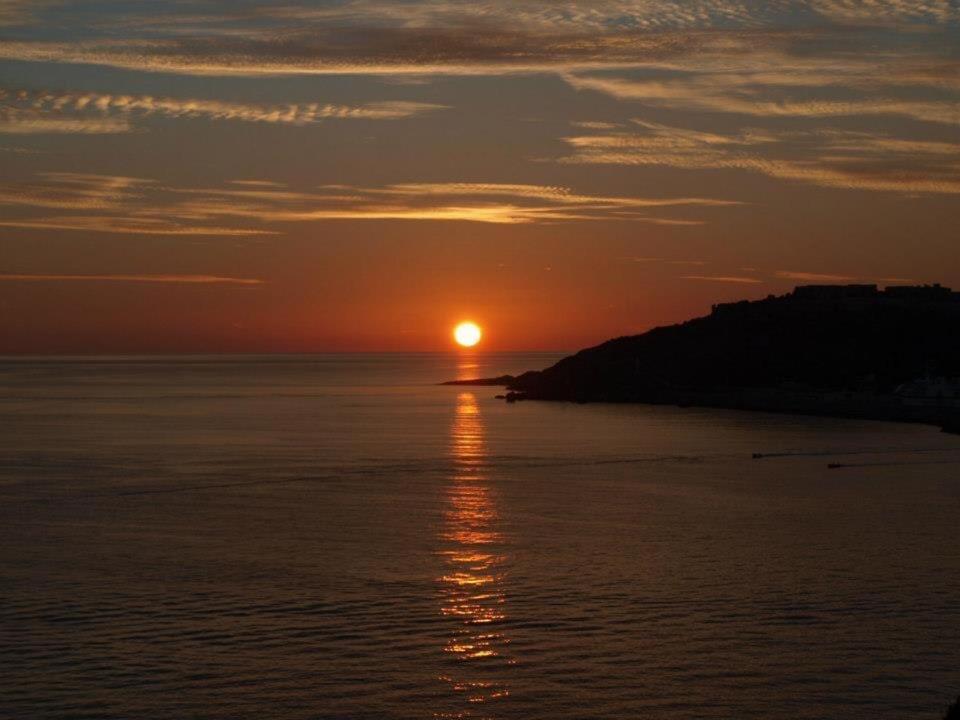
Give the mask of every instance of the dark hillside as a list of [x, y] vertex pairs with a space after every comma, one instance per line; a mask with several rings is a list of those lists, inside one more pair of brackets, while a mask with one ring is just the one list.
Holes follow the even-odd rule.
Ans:
[[668, 401], [676, 391], [696, 392], [745, 388], [778, 388], [800, 390], [893, 392], [899, 384], [925, 376], [960, 377], [960, 294], [938, 286], [878, 290], [873, 286], [809, 286], [783, 296], [716, 306], [710, 315], [677, 325], [658, 328], [641, 335], [619, 338], [580, 352], [543, 371], [526, 373], [515, 379], [510, 388], [531, 398], [588, 401]]

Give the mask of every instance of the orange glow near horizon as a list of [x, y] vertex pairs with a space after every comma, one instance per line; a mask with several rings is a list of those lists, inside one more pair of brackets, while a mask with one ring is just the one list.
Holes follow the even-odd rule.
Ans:
[[707, 315], [713, 305], [789, 293], [797, 284], [960, 285], [955, 234], [960, 178], [956, 78], [959, 74], [955, 2], [799, 0], [795, 3], [746, 3], [730, 0], [566, 1], [558, 14], [549, 2], [486, 1], [479, 25], [475, 5], [451, 0], [315, 0], [178, 2], [162, 15], [157, 3], [0, 0], [0, 66], [13, 81], [0, 85], [0, 204], [0, 355], [430, 352], [472, 354], [451, 333], [470, 319], [483, 330], [473, 352], [570, 352]]
[[470, 348], [476, 346], [482, 338], [483, 334], [482, 330], [475, 322], [466, 321], [458, 324], [453, 331], [454, 338], [458, 345], [465, 348]]

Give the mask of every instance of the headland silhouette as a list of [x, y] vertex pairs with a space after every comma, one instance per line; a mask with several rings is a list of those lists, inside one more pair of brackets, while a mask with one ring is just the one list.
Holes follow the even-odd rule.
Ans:
[[633, 336], [620, 337], [576, 353], [543, 370], [450, 383], [507, 387], [505, 399], [690, 405], [937, 424], [946, 431], [960, 432], [960, 294], [940, 285], [892, 286], [882, 290], [875, 285], [803, 285], [784, 295], [714, 305], [709, 315]]

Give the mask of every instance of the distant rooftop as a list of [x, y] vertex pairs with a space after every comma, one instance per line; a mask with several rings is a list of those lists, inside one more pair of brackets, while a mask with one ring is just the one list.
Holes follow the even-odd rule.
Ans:
[[841, 302], [850, 301], [859, 305], [865, 301], [909, 303], [960, 303], [960, 292], [956, 292], [949, 288], [936, 283], [920, 285], [891, 285], [880, 291], [877, 284], [813, 285], [798, 286], [790, 293], [780, 296], [769, 295], [765, 300], [755, 301], [742, 300], [737, 302], [714, 304], [712, 308], [713, 313], [731, 311], [758, 303], [798, 300], [806, 303]]
[[935, 301], [956, 300], [960, 299], [960, 293], [955, 293], [949, 288], [936, 283], [921, 285], [897, 285], [889, 286], [883, 291], [879, 290], [877, 284], [817, 285], [796, 286], [791, 296], [798, 299], [815, 300], [834, 300], [860, 298], [881, 298]]

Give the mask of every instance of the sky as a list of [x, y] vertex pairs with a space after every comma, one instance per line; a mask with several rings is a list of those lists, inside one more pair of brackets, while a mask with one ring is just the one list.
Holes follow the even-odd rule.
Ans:
[[809, 283], [960, 283], [960, 2], [881, 0], [591, 0], [293, 0], [278, 2], [243, 0], [0, 0], [0, 353], [282, 352], [449, 349], [453, 324], [470, 318], [485, 328], [485, 350], [571, 350], [708, 313], [712, 303], [778, 294]]

